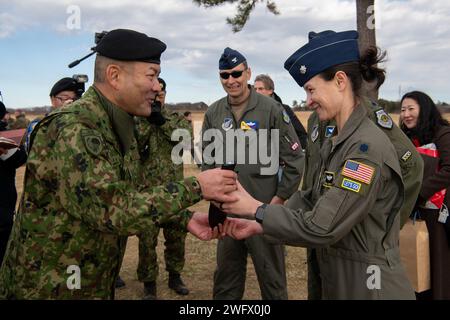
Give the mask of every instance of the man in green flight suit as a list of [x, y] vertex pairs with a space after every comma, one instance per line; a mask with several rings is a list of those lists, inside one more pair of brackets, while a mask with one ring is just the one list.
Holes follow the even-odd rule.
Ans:
[[[244, 56], [237, 51], [226, 47], [219, 61], [220, 79], [227, 96], [213, 103], [206, 112], [202, 130], [203, 144], [203, 169], [209, 169], [225, 163], [233, 162], [241, 183], [253, 196], [266, 203], [281, 204], [298, 189], [303, 167], [303, 151], [289, 117], [281, 105], [273, 99], [256, 93], [255, 89], [248, 85], [251, 75], [251, 71]], [[217, 249], [217, 266], [214, 277], [213, 299], [242, 299], [245, 286], [247, 255], [251, 254], [260, 287], [262, 299], [287, 299], [285, 264], [285, 250], [283, 245], [271, 245], [261, 235], [244, 240], [236, 240], [229, 238], [219, 239]], [[270, 168], [265, 168], [260, 153], [271, 154]], [[279, 182], [277, 173], [281, 160], [284, 164], [283, 173]], [[208, 143], [209, 135], [214, 135], [214, 142]], [[215, 153], [213, 157], [209, 157], [209, 150]], [[247, 135], [248, 139], [239, 140], [243, 135]], [[254, 156], [260, 156], [256, 161], [252, 161]], [[237, 135], [237, 144], [233, 142]], [[274, 142], [277, 146], [273, 147]]]
[[[160, 115], [151, 122], [144, 118], [137, 118], [139, 135], [143, 138], [138, 140], [140, 153], [144, 167], [150, 169], [145, 172], [151, 172], [151, 176], [146, 174], [145, 181], [151, 185], [159, 185], [173, 181], [183, 180], [183, 164], [177, 164], [172, 161], [171, 153], [173, 148], [178, 142], [171, 139], [172, 133], [178, 129], [186, 129], [192, 137], [192, 127], [183, 115], [169, 111], [165, 104], [167, 89], [166, 83], [162, 78], [158, 78], [161, 88], [153, 106], [161, 109]], [[154, 232], [146, 232], [138, 235], [139, 239], [139, 260], [137, 272], [139, 281], [144, 283], [144, 300], [152, 300], [157, 298], [156, 280], [158, 275], [158, 264], [156, 250], [160, 228], [156, 227]], [[185, 240], [187, 233], [183, 230], [163, 228], [165, 243], [164, 258], [165, 256], [166, 269], [169, 273], [168, 286], [180, 295], [186, 295], [190, 292], [183, 282], [180, 274], [183, 269], [185, 261]], [[152, 114], [157, 114], [153, 109]]]
[[33, 131], [24, 184], [24, 191], [16, 217], [4, 261], [0, 270], [0, 298], [15, 299], [114, 299], [114, 284], [119, 272], [127, 236], [151, 231], [157, 226], [187, 229], [205, 241], [218, 235], [209, 228], [207, 214], [193, 214], [184, 209], [205, 198], [218, 201], [233, 200], [225, 194], [236, 189], [236, 174], [222, 170], [211, 170], [194, 177], [168, 183], [163, 186], [141, 185], [139, 177], [143, 170], [134, 133], [134, 116], [148, 117], [151, 113], [151, 103], [159, 91], [160, 56], [167, 46], [159, 40], [133, 30], [117, 29], [106, 34], [93, 49], [96, 54], [94, 84], [81, 99], [64, 108], [56, 110], [41, 121]]

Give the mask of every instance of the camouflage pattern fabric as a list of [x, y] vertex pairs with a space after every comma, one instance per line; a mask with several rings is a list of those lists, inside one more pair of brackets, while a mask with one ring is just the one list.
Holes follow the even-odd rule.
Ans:
[[[192, 214], [182, 210], [201, 200], [201, 188], [195, 177], [169, 183], [164, 186], [151, 187], [138, 182], [142, 171], [136, 140], [131, 142], [129, 150], [123, 155], [102, 95], [92, 86], [82, 98], [66, 108], [54, 112], [40, 122], [33, 131], [24, 184], [24, 191], [14, 225], [3, 264], [0, 270], [0, 298], [17, 299], [106, 299], [114, 297], [114, 284], [125, 248], [123, 240], [128, 236], [151, 230], [156, 226], [176, 225], [184, 229]], [[79, 266], [81, 274], [81, 289], [69, 289], [67, 283], [70, 275], [67, 271], [70, 266]]]
[[10, 129], [24, 129], [28, 127], [30, 121], [27, 119], [26, 119], [25, 115], [21, 114], [21, 115], [16, 118], [16, 119], [11, 125]]
[[[172, 132], [177, 129], [187, 129], [192, 137], [192, 129], [191, 125], [183, 116], [176, 113], [172, 113], [164, 106], [162, 109], [162, 114], [167, 120], [164, 125], [160, 126], [149, 124], [147, 120], [142, 118], [137, 118], [138, 139], [141, 156], [144, 168], [147, 168], [142, 177], [145, 182], [151, 185], [157, 185], [166, 183], [170, 181], [179, 180], [183, 179], [183, 165], [173, 163], [171, 156], [172, 149], [179, 142], [171, 140]], [[139, 239], [139, 260], [137, 272], [139, 281], [146, 282], [155, 281], [158, 275], [158, 264], [156, 250], [160, 228], [156, 227], [150, 232], [146, 232], [138, 235]], [[163, 228], [165, 250], [164, 254], [166, 266], [166, 270], [171, 273], [180, 273], [183, 269], [185, 261], [185, 239], [187, 234], [185, 231], [168, 228]]]

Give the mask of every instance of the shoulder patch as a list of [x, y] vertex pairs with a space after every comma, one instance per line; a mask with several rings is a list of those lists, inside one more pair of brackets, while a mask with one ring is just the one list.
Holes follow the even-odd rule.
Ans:
[[367, 143], [362, 143], [359, 147], [359, 152], [362, 153], [367, 153], [369, 149], [369, 147]]
[[401, 158], [405, 163], [409, 158], [410, 158], [412, 154], [411, 151], [408, 150]]
[[375, 172], [375, 170], [372, 166], [368, 165], [352, 160], [347, 160], [342, 170], [342, 176], [362, 182], [368, 185], [370, 185]]
[[350, 179], [346, 178], [345, 177], [342, 181], [341, 186], [342, 188], [358, 193], [361, 191], [361, 183], [359, 183]]
[[375, 111], [375, 113], [377, 120], [377, 124], [381, 127], [382, 127], [386, 129], [392, 129], [393, 125], [393, 122], [391, 117], [382, 109]]
[[318, 131], [318, 126], [317, 124], [313, 127], [311, 135], [311, 139], [313, 143], [317, 140], [319, 132]]
[[103, 149], [103, 141], [101, 135], [93, 130], [89, 130], [85, 129], [81, 131], [82, 138], [84, 143], [87, 150], [94, 155], [98, 156], [102, 151]]
[[283, 121], [287, 124], [291, 123], [290, 122], [290, 120], [289, 116], [285, 110], [282, 111], [283, 115]]

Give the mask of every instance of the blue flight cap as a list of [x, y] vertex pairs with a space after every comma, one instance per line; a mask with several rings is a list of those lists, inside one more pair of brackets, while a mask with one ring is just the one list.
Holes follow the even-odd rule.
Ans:
[[309, 42], [300, 48], [286, 60], [284, 67], [301, 87], [314, 76], [324, 71], [333, 66], [353, 61], [359, 61], [360, 57], [358, 42], [358, 32], [353, 30], [341, 32], [336, 32], [329, 30], [318, 33], [309, 32]]
[[219, 70], [224, 70], [231, 69], [235, 67], [245, 61], [246, 61], [246, 59], [242, 54], [237, 51], [228, 47], [226, 48], [225, 48], [223, 53], [220, 58], [219, 63]]

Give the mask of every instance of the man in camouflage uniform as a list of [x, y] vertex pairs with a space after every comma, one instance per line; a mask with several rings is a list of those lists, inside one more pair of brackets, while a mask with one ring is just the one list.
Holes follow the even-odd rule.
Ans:
[[26, 118], [26, 116], [24, 112], [20, 110], [16, 110], [15, 115], [15, 120], [11, 125], [10, 129], [14, 129], [12, 130], [19, 129], [24, 129], [28, 126], [30, 121]]
[[[143, 138], [138, 139], [141, 156], [144, 165], [152, 174], [145, 177], [147, 183], [151, 185], [159, 185], [174, 181], [183, 180], [183, 164], [176, 164], [172, 161], [171, 154], [173, 148], [178, 142], [171, 139], [172, 133], [178, 129], [187, 129], [192, 137], [192, 129], [190, 123], [181, 115], [169, 111], [165, 105], [166, 87], [165, 80], [158, 78], [161, 88], [155, 101], [161, 108], [161, 121], [150, 122], [143, 118], [138, 118], [138, 132]], [[158, 274], [158, 264], [156, 250], [160, 228], [155, 226], [154, 232], [146, 232], [138, 235], [139, 239], [139, 260], [137, 272], [139, 281], [144, 283], [145, 300], [150, 300], [156, 299], [157, 295], [156, 281]], [[187, 295], [189, 291], [182, 281], [180, 274], [183, 269], [185, 261], [185, 240], [187, 233], [183, 230], [163, 228], [165, 243], [164, 258], [165, 256], [166, 269], [169, 273], [168, 286], [180, 295]]]
[[[421, 179], [423, 171], [423, 161], [411, 142], [383, 109], [378, 105], [365, 97], [361, 97], [361, 104], [367, 111], [368, 118], [374, 122], [387, 136], [393, 145], [396, 151], [400, 166], [405, 189], [405, 196], [404, 201], [399, 213], [400, 217], [400, 226], [404, 225], [412, 211], [419, 193], [421, 185]], [[318, 176], [320, 160], [320, 149], [327, 140], [331, 139], [331, 135], [326, 132], [332, 128], [335, 128], [335, 123], [331, 121], [324, 121], [320, 122], [317, 113], [313, 111], [308, 120], [308, 140], [305, 163], [305, 170], [302, 185], [302, 190], [309, 194], [314, 185], [315, 180]], [[307, 252], [308, 268], [308, 300], [314, 300], [321, 299], [322, 293], [321, 287], [320, 272], [317, 263], [316, 250], [308, 248]], [[314, 204], [318, 199], [307, 199]]]
[[134, 133], [134, 116], [149, 116], [151, 112], [150, 104], [160, 89], [157, 79], [160, 69], [160, 56], [167, 46], [159, 40], [131, 30], [119, 29], [108, 32], [93, 50], [97, 53], [95, 65], [95, 81], [84, 97], [67, 107], [57, 110], [42, 120], [33, 131], [24, 184], [24, 192], [14, 224], [4, 261], [0, 270], [0, 298], [19, 299], [109, 299], [114, 297], [114, 283], [119, 271], [125, 248], [125, 241], [127, 236], [153, 230], [157, 226], [170, 226], [188, 230], [205, 241], [218, 235], [209, 228], [206, 214], [194, 214], [182, 210], [205, 198], [219, 201], [232, 200], [226, 193], [236, 189], [235, 174], [218, 169], [163, 186], [142, 185], [139, 178], [143, 170]]

